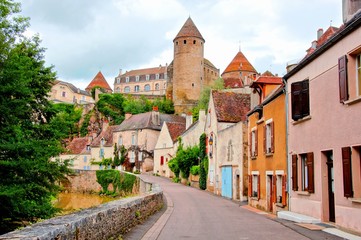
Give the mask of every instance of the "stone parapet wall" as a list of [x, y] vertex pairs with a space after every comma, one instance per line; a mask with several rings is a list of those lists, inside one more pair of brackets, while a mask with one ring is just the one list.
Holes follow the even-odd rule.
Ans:
[[53, 218], [27, 227], [21, 230], [14, 231], [0, 236], [0, 240], [9, 239], [35, 239], [39, 240], [52, 239], [95, 239], [108, 239], [112, 238], [119, 239], [117, 238], [130, 230], [134, 226], [143, 221], [149, 216], [160, 209], [163, 205], [163, 193], [158, 185], [147, 183], [140, 179], [140, 191], [147, 191], [140, 196], [113, 201], [96, 207], [87, 209], [68, 215]]
[[100, 192], [102, 189], [101, 185], [97, 182], [96, 171], [97, 170], [75, 170], [75, 172], [73, 175], [69, 175], [66, 180], [61, 183], [62, 187], [68, 192], [90, 193], [93, 193]]

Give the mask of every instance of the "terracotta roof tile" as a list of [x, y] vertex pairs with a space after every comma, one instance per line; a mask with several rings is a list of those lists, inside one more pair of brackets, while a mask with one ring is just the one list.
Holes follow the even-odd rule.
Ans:
[[185, 131], [186, 125], [184, 123], [170, 122], [166, 122], [171, 138], [174, 143], [180, 135]]
[[60, 84], [68, 86], [74, 93], [79, 93], [84, 95], [91, 96], [87, 91], [83, 90], [82, 90], [78, 88], [74, 85], [68, 82], [63, 81], [59, 80], [56, 80], [52, 82], [53, 85]]
[[159, 66], [161, 67], [148, 68], [132, 70], [128, 71], [125, 73], [120, 75], [121, 77], [134, 76], [146, 75], [163, 73], [167, 72], [167, 67], [165, 66]]
[[[311, 46], [310, 48], [306, 50], [307, 53], [305, 57], [303, 58], [305, 58], [311, 55], [316, 49], [320, 47], [325, 43], [336, 33], [342, 29], [336, 27], [330, 26], [320, 37], [319, 39], [314, 41], [315, 42], [315, 46]], [[321, 28], [320, 30], [322, 30]]]
[[107, 90], [111, 90], [112, 91], [111, 87], [110, 87], [105, 78], [101, 72], [102, 71], [99, 71], [92, 81], [89, 84], [86, 88], [87, 91], [89, 91], [93, 88], [98, 86], [99, 87], [103, 88]]
[[243, 83], [241, 79], [239, 78], [224, 78], [224, 82], [225, 88], [241, 88], [243, 87]]
[[186, 20], [186, 21], [183, 26], [180, 30], [176, 37], [175, 37], [173, 41], [174, 41], [178, 38], [185, 37], [195, 37], [199, 38], [205, 42], [205, 41], [201, 34], [190, 17]]
[[232, 92], [221, 91], [213, 90], [212, 95], [216, 115], [219, 122], [234, 122], [245, 121], [247, 118], [246, 114], [250, 111], [250, 94], [244, 94]]
[[251, 85], [251, 87], [254, 87], [260, 84], [273, 84], [277, 85], [282, 84], [282, 79], [281, 77], [273, 76], [266, 76], [260, 75]]
[[241, 51], [239, 51], [228, 66], [227, 67], [222, 74], [222, 75], [226, 73], [237, 71], [245, 71], [257, 73], [257, 72]]
[[80, 138], [74, 138], [66, 148], [67, 151], [66, 154], [80, 154], [86, 151], [86, 147], [89, 143], [89, 141], [88, 137], [82, 137]]

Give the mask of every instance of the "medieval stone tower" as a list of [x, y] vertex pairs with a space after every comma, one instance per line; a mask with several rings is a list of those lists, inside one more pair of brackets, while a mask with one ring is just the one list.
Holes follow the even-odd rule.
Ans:
[[205, 41], [201, 34], [190, 17], [189, 17], [173, 41], [174, 45], [173, 75], [172, 77], [173, 93], [173, 100], [176, 113], [183, 113], [190, 110], [194, 106], [195, 106], [199, 98], [201, 90], [203, 86], [204, 74], [204, 45]]

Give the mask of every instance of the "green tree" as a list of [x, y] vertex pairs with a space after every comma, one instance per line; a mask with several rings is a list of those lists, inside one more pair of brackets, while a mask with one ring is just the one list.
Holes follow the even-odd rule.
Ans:
[[125, 99], [124, 99], [123, 95], [119, 94], [100, 94], [99, 96], [99, 100], [96, 104], [96, 106], [99, 112], [100, 112], [105, 116], [112, 119], [113, 121], [112, 123], [115, 125], [120, 124], [124, 119], [123, 103]]
[[28, 25], [28, 19], [12, 16], [20, 11], [20, 5], [10, 0], [0, 0], [0, 96], [0, 181], [0, 232], [11, 230], [11, 224], [16, 221], [31, 221], [41, 218], [51, 217], [56, 211], [51, 203], [51, 199], [58, 191], [57, 181], [63, 178], [65, 173], [69, 172], [66, 162], [50, 161], [51, 157], [57, 156], [61, 150], [59, 141], [49, 122], [54, 113], [46, 97], [51, 89], [50, 83], [56, 78], [51, 66], [46, 68], [44, 60], [44, 49], [40, 47], [40, 39], [36, 36], [29, 39], [22, 35]]
[[208, 87], [204, 87], [201, 92], [201, 94], [199, 100], [197, 104], [192, 110], [192, 114], [195, 121], [197, 121], [199, 116], [199, 110], [205, 109], [204, 110], [208, 109], [208, 106], [210, 98], [210, 94], [211, 90], [221, 90], [225, 88], [224, 84], [224, 80], [222, 78], [218, 78], [213, 84], [212, 86]]
[[199, 174], [200, 176], [199, 181], [199, 185], [200, 189], [205, 190], [207, 186], [206, 187], [207, 183], [208, 163], [208, 160], [206, 152], [206, 135], [204, 132], [200, 137], [200, 141], [199, 146], [200, 150], [199, 154], [200, 160], [200, 165]]

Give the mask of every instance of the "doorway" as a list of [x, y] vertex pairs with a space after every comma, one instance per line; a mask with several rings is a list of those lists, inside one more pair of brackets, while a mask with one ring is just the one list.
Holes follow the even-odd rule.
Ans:
[[334, 190], [334, 178], [333, 159], [333, 153], [332, 151], [328, 151], [326, 152], [327, 160], [326, 162], [327, 166], [328, 192], [329, 213], [329, 221], [331, 222], [335, 222], [335, 209]]
[[271, 175], [267, 174], [267, 203], [268, 211], [271, 212], [273, 211], [273, 175]]

